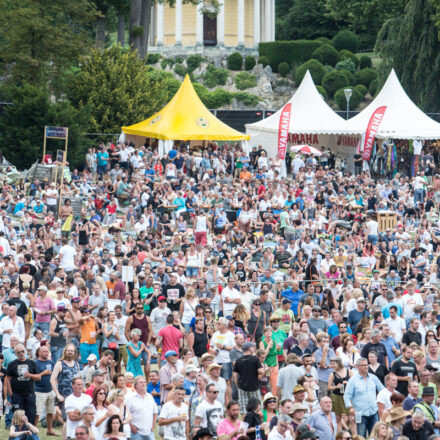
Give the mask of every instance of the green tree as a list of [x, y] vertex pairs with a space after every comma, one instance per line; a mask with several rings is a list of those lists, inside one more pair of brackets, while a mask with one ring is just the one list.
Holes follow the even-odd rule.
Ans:
[[35, 85], [44, 84], [61, 70], [72, 65], [80, 54], [84, 53], [91, 46], [90, 26], [96, 19], [96, 10], [93, 2], [86, 0], [16, 0], [12, 2], [8, 0], [0, 0], [0, 53], [4, 62], [10, 66], [12, 82], [29, 82]]
[[145, 65], [141, 59], [133, 52], [124, 50], [118, 47], [113, 47], [105, 50], [97, 49], [91, 50], [90, 54], [81, 58], [81, 70], [77, 73], [71, 75], [67, 82], [68, 88], [68, 96], [75, 108], [80, 110], [85, 107], [90, 107], [91, 117], [87, 128], [90, 132], [105, 133], [118, 133], [123, 125], [131, 124], [145, 119], [161, 108], [166, 102], [167, 96], [160, 80], [153, 80], [149, 74], [151, 68]]
[[[76, 110], [66, 101], [55, 103], [51, 103], [49, 92], [45, 89], [34, 86], [28, 83], [18, 86], [2, 86], [1, 93], [3, 98], [15, 104], [5, 108], [0, 119], [0, 142], [4, 155], [20, 169], [29, 168], [34, 162], [42, 157], [43, 145], [43, 133], [45, 125], [69, 126], [68, 155], [68, 160], [74, 167], [84, 162], [84, 154], [90, 143], [88, 139], [83, 135], [89, 118], [89, 108], [84, 108], [80, 111]], [[48, 151], [55, 151], [64, 148], [64, 143], [60, 141], [48, 140]]]
[[277, 9], [284, 11], [278, 15], [276, 30], [276, 36], [278, 40], [314, 39], [321, 36], [331, 37], [336, 33], [338, 29], [334, 18], [329, 15], [326, 6], [326, 0], [288, 0], [291, 5], [285, 13], [286, 5], [278, 6], [279, 1], [277, 0]]
[[373, 48], [377, 34], [384, 22], [391, 18], [401, 14], [408, 0], [327, 0], [327, 6], [331, 16], [334, 18], [341, 28], [348, 28], [361, 38], [361, 46], [364, 48]]
[[379, 72], [379, 80], [377, 85], [380, 89], [392, 66], [395, 70], [404, 89], [412, 100], [425, 111], [435, 112], [440, 111], [440, 43], [438, 37], [438, 29], [435, 23], [440, 2], [436, 0], [409, 0], [403, 15], [391, 19], [386, 22], [379, 33], [376, 48], [383, 60]]

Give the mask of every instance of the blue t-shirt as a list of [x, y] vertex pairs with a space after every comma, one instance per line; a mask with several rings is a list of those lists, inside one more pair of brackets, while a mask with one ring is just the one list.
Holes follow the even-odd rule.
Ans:
[[107, 161], [104, 159], [108, 159], [109, 157], [109, 156], [107, 152], [98, 152], [97, 155], [97, 163], [99, 166], [103, 166], [107, 165]]
[[194, 382], [189, 381], [188, 379], [184, 379], [183, 387], [184, 387], [186, 395], [188, 396], [192, 394], [196, 386]]
[[281, 296], [288, 299], [292, 302], [291, 306], [291, 310], [293, 311], [296, 316], [298, 312], [298, 305], [301, 297], [304, 293], [301, 289], [297, 289], [299, 290], [295, 292], [290, 288], [281, 292]]
[[[147, 386], [147, 392], [151, 394], [152, 390], [153, 391], [157, 393], [160, 393], [160, 382], [159, 382], [155, 385], [153, 385], [150, 381]], [[156, 405], [160, 405], [160, 394], [159, 396], [155, 396], [153, 397], [155, 401]]]
[[[42, 376], [40, 381], [35, 381], [35, 392], [47, 393], [51, 391], [52, 387], [50, 383], [50, 379], [51, 375]], [[44, 371], [49, 370], [53, 371], [54, 364], [53, 361], [48, 359], [44, 361], [38, 359], [34, 361], [37, 367], [38, 374]]]

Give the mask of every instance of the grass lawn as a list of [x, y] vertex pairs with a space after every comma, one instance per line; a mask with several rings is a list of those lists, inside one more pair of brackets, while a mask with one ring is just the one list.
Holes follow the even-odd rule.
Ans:
[[[55, 432], [59, 433], [60, 435], [59, 437], [50, 436], [46, 436], [46, 429], [44, 428], [40, 428], [39, 426], [40, 432], [39, 436], [40, 440], [47, 440], [52, 439], [61, 438], [61, 436], [62, 427], [59, 427], [55, 428]], [[1, 423], [0, 432], [0, 439], [8, 439], [9, 437], [9, 430], [4, 429], [4, 422], [2, 419]]]

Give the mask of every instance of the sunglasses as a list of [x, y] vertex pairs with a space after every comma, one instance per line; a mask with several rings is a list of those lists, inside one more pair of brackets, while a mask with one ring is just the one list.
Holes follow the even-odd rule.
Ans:
[[259, 306], [262, 304], [260, 303], [254, 303], [254, 306]]
[[208, 391], [213, 394], [217, 394], [220, 392], [218, 391]]
[[268, 402], [267, 403], [271, 404], [269, 403], [275, 403], [278, 401], [275, 399], [270, 399], [266, 401]]
[[165, 300], [160, 300], [157, 302], [161, 303], [168, 302]]
[[205, 313], [208, 314], [212, 314], [212, 311], [210, 310], [206, 310]]

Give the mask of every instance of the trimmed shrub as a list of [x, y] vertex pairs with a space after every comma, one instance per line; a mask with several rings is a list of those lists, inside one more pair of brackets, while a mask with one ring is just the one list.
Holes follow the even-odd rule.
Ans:
[[177, 56], [175, 56], [174, 59], [175, 63], [179, 63], [178, 64], [184, 63], [183, 62], [185, 58], [183, 56], [179, 55]]
[[278, 86], [290, 86], [290, 82], [286, 79], [284, 78], [278, 79], [275, 83], [276, 88]]
[[219, 88], [212, 92], [208, 92], [207, 96], [206, 97], [206, 104], [208, 108], [218, 108], [223, 106], [228, 105], [231, 103], [233, 97], [232, 93], [229, 92], [223, 89]]
[[343, 88], [347, 86], [347, 80], [345, 75], [341, 71], [334, 71], [330, 72], [325, 75], [322, 81], [322, 85], [327, 92], [331, 98], [337, 90]]
[[336, 70], [346, 70], [350, 72], [353, 76], [356, 72], [356, 68], [355, 65], [351, 59], [347, 58], [343, 60], [338, 62], [335, 67]]
[[181, 82], [177, 79], [173, 77], [174, 78], [168, 78], [163, 81], [161, 85], [166, 92], [167, 94], [167, 101], [168, 101], [175, 95], [181, 84]]
[[323, 96], [326, 101], [327, 101], [328, 97], [328, 95], [326, 91], [323, 86], [317, 85], [316, 87], [319, 93]]
[[148, 53], [145, 59], [145, 63], [148, 65], [152, 65], [157, 63], [162, 57], [160, 54], [154, 53]]
[[358, 68], [360, 64], [360, 58], [348, 50], [346, 49], [339, 51], [339, 58], [341, 61], [346, 59], [350, 59], [354, 64], [356, 68]]
[[239, 72], [235, 77], [235, 84], [238, 90], [243, 90], [254, 87], [257, 85], [257, 79], [256, 75], [246, 72]]
[[258, 97], [249, 93], [245, 92], [237, 92], [233, 94], [233, 97], [238, 101], [242, 103], [247, 106], [252, 107], [256, 106], [259, 102], [259, 101]]
[[377, 72], [372, 68], [364, 68], [356, 73], [356, 81], [358, 84], [362, 84], [367, 87], [369, 87], [371, 82], [377, 78]]
[[247, 70], [248, 71], [253, 69], [256, 64], [256, 62], [255, 58], [251, 56], [247, 56], [245, 59], [245, 70]]
[[235, 52], [231, 54], [230, 54], [227, 59], [227, 65], [229, 70], [233, 70], [238, 71], [242, 69], [243, 63], [243, 57], [239, 52]]
[[352, 52], [352, 53], [356, 53], [359, 47], [359, 38], [352, 31], [346, 30], [341, 30], [333, 37], [332, 42], [333, 45], [337, 51], [342, 51], [340, 50], [346, 49]]
[[286, 61], [290, 66], [299, 65], [309, 60], [316, 49], [322, 45], [321, 41], [312, 40], [297, 40], [293, 41], [285, 41], [265, 42], [259, 44], [259, 56], [265, 56], [269, 59], [269, 63], [275, 72], [281, 62]]
[[185, 76], [187, 72], [183, 65], [180, 64], [176, 64], [174, 67], [174, 72], [179, 75], [181, 76]]
[[365, 55], [362, 55], [360, 58], [360, 69], [363, 69], [369, 67], [371, 68], [372, 66], [372, 60], [369, 56]]
[[260, 56], [258, 59], [258, 64], [262, 64], [264, 68], [265, 67], [268, 65], [269, 65], [269, 58], [265, 56]]
[[204, 76], [204, 82], [207, 87], [213, 88], [219, 85], [225, 85], [229, 74], [228, 70], [221, 68], [217, 68], [213, 65], [209, 65], [206, 73]]
[[341, 72], [345, 77], [347, 82], [347, 86], [354, 86], [355, 84], [355, 78], [353, 74], [349, 71], [344, 69], [340, 70], [337, 71]]
[[371, 81], [369, 88], [369, 92], [372, 97], [375, 97], [378, 91], [379, 86], [379, 82], [378, 79], [373, 79], [375, 80]]
[[187, 69], [189, 73], [193, 72], [194, 70], [198, 68], [203, 60], [203, 58], [201, 55], [197, 54], [193, 54], [193, 55], [188, 56], [186, 60], [187, 65]]
[[316, 85], [321, 85], [324, 77], [326, 73], [326, 68], [318, 61], [313, 59], [306, 62], [297, 68], [295, 72], [295, 80], [298, 85], [301, 82], [305, 75], [308, 69], [309, 70], [313, 80]]
[[338, 53], [335, 48], [328, 44], [324, 44], [313, 52], [312, 57], [314, 59], [316, 59], [325, 65], [327, 64], [333, 66], [339, 61], [339, 57]]
[[[354, 87], [362, 96], [364, 98], [368, 91], [367, 87], [361, 84], [359, 84]], [[371, 87], [371, 84], [370, 85]]]
[[330, 72], [335, 70], [335, 67], [328, 65], [323, 66], [325, 67], [326, 73]]
[[169, 58], [165, 59], [164, 57], [161, 61], [161, 67], [163, 70], [169, 65], [171, 68], [174, 64], [174, 60]]
[[286, 77], [290, 70], [290, 67], [288, 63], [286, 62], [281, 62], [278, 67], [278, 72], [282, 77]]
[[[344, 88], [340, 88], [342, 89], [337, 90], [334, 95], [334, 99], [337, 105], [340, 110], [346, 110], [347, 105], [346, 96], [345, 98]], [[361, 102], [363, 98], [359, 91], [354, 88], [353, 90], [352, 88], [352, 93], [349, 104], [349, 109], [352, 110], [356, 110]]]
[[329, 38], [325, 37], [319, 37], [315, 40], [321, 42], [323, 44], [331, 44], [331, 40]]

